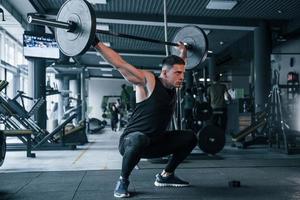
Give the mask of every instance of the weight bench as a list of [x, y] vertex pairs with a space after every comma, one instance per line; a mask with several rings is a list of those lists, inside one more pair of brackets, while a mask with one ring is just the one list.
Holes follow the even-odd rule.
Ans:
[[[26, 139], [26, 145], [27, 157], [32, 157], [32, 158], [36, 157], [35, 153], [32, 153], [32, 141], [31, 136], [33, 133], [33, 131], [31, 130], [4, 130], [2, 131], [6, 137], [25, 137]], [[6, 145], [9, 146], [9, 144]]]

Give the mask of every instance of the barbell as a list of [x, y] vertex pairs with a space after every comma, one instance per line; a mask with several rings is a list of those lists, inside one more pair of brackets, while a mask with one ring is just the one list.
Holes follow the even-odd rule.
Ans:
[[93, 43], [96, 33], [144, 41], [153, 43], [157, 43], [171, 46], [171, 54], [179, 56], [180, 52], [176, 47], [179, 45], [178, 42], [183, 42], [187, 49], [187, 58], [186, 69], [192, 69], [200, 64], [206, 59], [208, 51], [208, 40], [205, 32], [199, 27], [191, 25], [186, 26], [178, 30], [173, 38], [172, 42], [164, 41], [142, 37], [102, 30], [96, 30], [96, 15], [90, 3], [85, 0], [67, 0], [61, 7], [57, 15], [55, 20], [46, 19], [35, 15], [28, 15], [27, 19], [29, 23], [39, 25], [44, 25], [55, 28], [55, 37], [59, 47], [63, 54], [70, 57], [81, 55], [87, 51]]

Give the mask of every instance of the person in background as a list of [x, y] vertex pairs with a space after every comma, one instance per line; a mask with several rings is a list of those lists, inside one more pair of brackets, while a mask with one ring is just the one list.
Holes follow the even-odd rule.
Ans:
[[118, 120], [117, 127], [117, 131], [120, 131], [122, 127], [122, 120], [124, 116], [125, 111], [125, 107], [123, 103], [122, 103], [120, 99], [117, 99], [116, 103], [115, 104], [118, 111]]
[[117, 131], [118, 115], [119, 112], [117, 107], [114, 102], [111, 106], [110, 112], [111, 114], [111, 127], [112, 131], [116, 131], [115, 132]]
[[207, 92], [207, 97], [213, 110], [212, 123], [221, 127], [224, 131], [226, 130], [227, 120], [227, 109], [225, 97], [230, 101], [231, 101], [231, 97], [227, 90], [227, 88], [225, 84], [220, 83], [220, 76], [219, 74], [215, 74], [212, 84], [208, 87]]
[[121, 95], [121, 103], [125, 106], [125, 110], [127, 110], [127, 111], [131, 109], [130, 106], [130, 93], [127, 88], [126, 84], [122, 84], [121, 87], [122, 88]]

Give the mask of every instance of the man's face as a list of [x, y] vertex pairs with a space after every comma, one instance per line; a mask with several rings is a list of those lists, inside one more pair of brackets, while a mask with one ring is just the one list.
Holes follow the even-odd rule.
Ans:
[[184, 80], [185, 66], [186, 65], [180, 64], [175, 64], [170, 70], [166, 70], [165, 75], [165, 77], [168, 83], [171, 87], [180, 88]]

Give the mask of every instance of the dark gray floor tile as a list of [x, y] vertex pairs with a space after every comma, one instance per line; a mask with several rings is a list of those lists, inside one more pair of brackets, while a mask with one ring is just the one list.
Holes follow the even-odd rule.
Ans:
[[63, 191], [65, 192], [46, 192], [28, 193], [18, 193], [10, 197], [9, 200], [72, 200], [74, 193], [75, 192], [67, 192]]
[[78, 187], [79, 183], [59, 183], [60, 182], [56, 183], [38, 184], [30, 184], [22, 188], [21, 193], [31, 193], [48, 192], [70, 192], [74, 193]]

